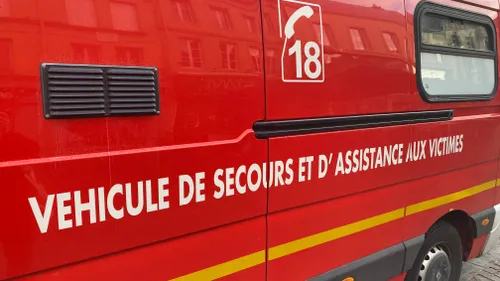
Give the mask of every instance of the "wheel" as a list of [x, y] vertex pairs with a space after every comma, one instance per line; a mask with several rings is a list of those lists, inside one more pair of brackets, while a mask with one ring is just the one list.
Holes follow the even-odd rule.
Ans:
[[457, 281], [460, 279], [462, 264], [462, 243], [460, 235], [454, 226], [446, 222], [442, 221], [434, 225], [427, 233], [425, 240], [413, 266], [406, 276], [405, 281]]

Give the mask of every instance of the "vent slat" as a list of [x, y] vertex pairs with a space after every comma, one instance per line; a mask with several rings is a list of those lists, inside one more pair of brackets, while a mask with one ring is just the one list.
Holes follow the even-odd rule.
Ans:
[[154, 87], [124, 87], [114, 86], [110, 86], [109, 89], [110, 92], [116, 92], [114, 91], [121, 92], [153, 92], [155, 91]]
[[105, 78], [101, 75], [86, 75], [88, 74], [83, 75], [79, 75], [61, 74], [49, 74], [48, 77], [51, 81], [52, 79], [63, 80], [102, 80]]
[[88, 110], [84, 111], [50, 111], [50, 115], [62, 117], [66, 117], [79, 116], [77, 117], [84, 116], [95, 116], [104, 115], [106, 112], [103, 110]]
[[156, 109], [113, 109], [109, 112], [112, 114], [144, 114], [148, 113], [150, 114], [154, 114], [156, 113]]
[[109, 94], [109, 96], [112, 98], [119, 98], [136, 97], [140, 98], [149, 97], [156, 97], [155, 93], [153, 92], [134, 93], [115, 92]]
[[115, 103], [110, 106], [111, 109], [122, 108], [126, 109], [133, 108], [154, 108], [157, 106], [153, 103], [149, 103], [141, 104], [143, 103], [135, 104], [131, 104], [125, 103], [119, 104]]
[[73, 104], [92, 103], [103, 103], [104, 105], [105, 100], [103, 99], [86, 99], [88, 98], [82, 99], [77, 99], [53, 98], [48, 101], [52, 104]]
[[53, 81], [49, 81], [49, 85], [54, 86], [103, 86], [104, 88], [104, 81], [93, 81], [79, 80], [71, 81], [55, 80], [51, 80]]
[[83, 93], [59, 93], [51, 94], [50, 97], [51, 99], [56, 98], [68, 99], [75, 98], [98, 98], [103, 97], [105, 96], [103, 92], [99, 93], [87, 93], [89, 94]]
[[67, 74], [69, 73], [76, 74], [80, 73], [85, 74], [103, 74], [103, 70], [98, 68], [94, 68], [76, 67], [50, 67], [48, 71], [49, 74], [56, 73], [62, 73]]
[[111, 86], [133, 86], [150, 87], [154, 89], [155, 84], [154, 82], [142, 81], [110, 81], [107, 83]]
[[154, 77], [147, 75], [149, 76], [141, 76], [129, 75], [131, 76], [125, 75], [110, 75], [108, 79], [111, 81], [117, 80], [130, 81], [138, 80], [139, 81], [154, 81]]
[[42, 64], [44, 108], [46, 118], [61, 118], [95, 116], [147, 115], [159, 113], [159, 98], [157, 80], [157, 71], [153, 68], [77, 65], [51, 64]]
[[110, 103], [132, 103], [137, 102], [135, 103], [147, 102], [151, 102], [156, 103], [156, 99], [154, 98], [112, 98], [111, 100], [110, 98]]
[[79, 109], [83, 110], [88, 109], [90, 110], [95, 109], [103, 109], [105, 108], [104, 104], [81, 104], [79, 105], [55, 105], [51, 106], [52, 110], [68, 110]]
[[109, 69], [108, 71], [108, 75], [124, 75], [122, 74], [129, 75], [142, 75], [153, 76], [155, 75], [154, 71], [147, 70], [129, 69]]
[[92, 86], [86, 87], [81, 87], [75, 86], [77, 87], [69, 86], [65, 87], [57, 86], [55, 87], [50, 87], [47, 89], [51, 92], [104, 92], [104, 87], [90, 87]]

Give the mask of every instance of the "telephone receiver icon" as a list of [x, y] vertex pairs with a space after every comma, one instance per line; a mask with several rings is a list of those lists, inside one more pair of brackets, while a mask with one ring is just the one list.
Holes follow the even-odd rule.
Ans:
[[309, 6], [303, 6], [294, 12], [290, 17], [285, 26], [284, 32], [287, 39], [289, 39], [295, 34], [294, 25], [300, 18], [300, 17], [304, 16], [308, 18], [310, 18], [314, 13], [313, 9]]

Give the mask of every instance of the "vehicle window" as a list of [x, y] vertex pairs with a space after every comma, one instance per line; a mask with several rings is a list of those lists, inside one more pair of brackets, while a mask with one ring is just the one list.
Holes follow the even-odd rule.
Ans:
[[497, 84], [497, 63], [495, 33], [494, 25], [488, 17], [466, 12], [462, 10], [457, 11], [451, 8], [431, 4], [430, 7], [423, 8], [417, 19], [419, 34], [417, 34], [417, 76], [420, 90], [429, 101], [454, 99], [461, 100], [481, 100], [491, 98], [496, 90]]

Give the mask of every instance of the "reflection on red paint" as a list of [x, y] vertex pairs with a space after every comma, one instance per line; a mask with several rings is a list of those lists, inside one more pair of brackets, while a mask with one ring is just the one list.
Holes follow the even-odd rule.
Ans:
[[[278, 11], [278, 0], [0, 0], [0, 198], [0, 236], [0, 280], [22, 276], [22, 280], [164, 280], [181, 276], [264, 250], [271, 244], [285, 243], [373, 215], [371, 209], [358, 205], [363, 202], [382, 212], [453, 192], [495, 177], [498, 155], [498, 99], [482, 103], [425, 103], [416, 88], [413, 13], [418, 0], [307, 0], [321, 7], [321, 15], [300, 18], [294, 25], [295, 35], [303, 41], [302, 54], [292, 58], [284, 50], [283, 31], [285, 24], [301, 4], [285, 1]], [[136, 66], [154, 66], [159, 70], [160, 112], [159, 116], [44, 120], [40, 82], [40, 66], [42, 62]], [[391, 167], [378, 173], [371, 171], [318, 182], [313, 181], [231, 194], [237, 184], [221, 191], [232, 196], [214, 199], [213, 175], [219, 168], [232, 180], [239, 167], [249, 168], [253, 164], [363, 148], [383, 144], [441, 137], [452, 134], [465, 134], [465, 147], [482, 147], [479, 151], [465, 149], [463, 154], [437, 159], [433, 163], [415, 162], [406, 167]], [[58, 232], [57, 199], [47, 233], [41, 235], [27, 198], [37, 198], [41, 213], [52, 194], [70, 194], [72, 203], [77, 190], [82, 202], [91, 201], [88, 191], [103, 188], [107, 194], [115, 184], [131, 184], [169, 177], [169, 185], [176, 186], [180, 174], [196, 174], [206, 171], [206, 203], [182, 206], [174, 205], [166, 212], [152, 212], [77, 226], [74, 211], [67, 217], [76, 224], [72, 227]], [[430, 223], [444, 212], [439, 209], [305, 251], [224, 277], [228, 280], [295, 280], [312, 277], [424, 232]], [[257, 139], [252, 130], [255, 121], [326, 117], [455, 108], [453, 122], [286, 137], [269, 140]], [[282, 57], [302, 63], [305, 78], [306, 42], [322, 40], [320, 83], [283, 83], [283, 71], [294, 74], [297, 68], [282, 67]], [[447, 0], [438, 2], [486, 14], [498, 23], [497, 0], [483, 0], [477, 5]], [[455, 207], [478, 212], [490, 201], [499, 201], [496, 189], [458, 203]], [[125, 206], [128, 197], [120, 192], [105, 204]], [[175, 204], [180, 200], [181, 190], [173, 187], [168, 196]], [[354, 250], [348, 255], [331, 257], [332, 253], [344, 247]], [[375, 234], [379, 235], [368, 248], [364, 243]], [[152, 196], [144, 199], [158, 200], [157, 186]], [[309, 72], [316, 72], [319, 67], [313, 62]], [[82, 220], [88, 222], [91, 218], [84, 212]], [[295, 42], [293, 37], [285, 47], [292, 47]], [[382, 236], [381, 229], [391, 234]]]

